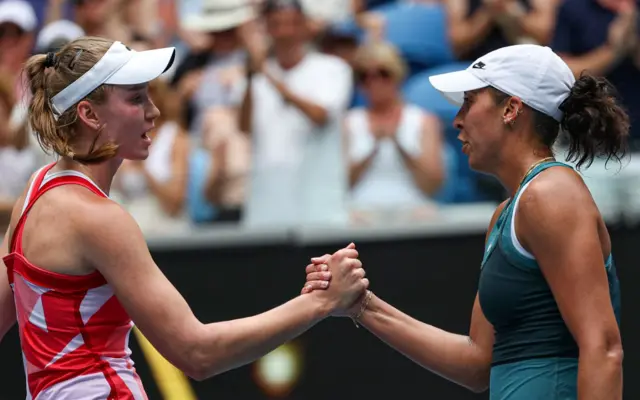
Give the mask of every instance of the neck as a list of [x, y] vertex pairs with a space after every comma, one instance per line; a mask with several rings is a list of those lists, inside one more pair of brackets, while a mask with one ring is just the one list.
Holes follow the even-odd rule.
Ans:
[[289, 69], [294, 67], [304, 58], [305, 52], [303, 45], [286, 45], [275, 45], [274, 50], [275, 57], [280, 66], [284, 69]]
[[402, 99], [397, 95], [388, 98], [370, 102], [369, 109], [374, 112], [387, 112], [393, 110], [398, 107], [402, 105]]
[[548, 157], [553, 157], [553, 155], [549, 149], [544, 150], [530, 151], [523, 155], [519, 155], [515, 157], [508, 157], [511, 162], [506, 161], [498, 168], [495, 174], [501, 183], [504, 185], [508, 192], [510, 197], [513, 198], [525, 176], [530, 171], [531, 167]]
[[109, 195], [111, 185], [114, 177], [118, 169], [122, 162], [118, 157], [105, 162], [97, 164], [83, 164], [66, 157], [62, 157], [58, 163], [58, 167], [63, 170], [74, 170], [82, 173], [86, 175], [105, 193]]

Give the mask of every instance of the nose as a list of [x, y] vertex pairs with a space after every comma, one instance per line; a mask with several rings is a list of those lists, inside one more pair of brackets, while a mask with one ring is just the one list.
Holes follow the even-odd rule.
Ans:
[[463, 128], [463, 118], [460, 111], [456, 114], [456, 115], [453, 121], [453, 127], [459, 130], [462, 130]]
[[158, 118], [161, 114], [160, 110], [158, 109], [152, 101], [151, 102], [150, 100], [148, 109], [146, 113], [146, 117], [147, 119], [152, 121]]

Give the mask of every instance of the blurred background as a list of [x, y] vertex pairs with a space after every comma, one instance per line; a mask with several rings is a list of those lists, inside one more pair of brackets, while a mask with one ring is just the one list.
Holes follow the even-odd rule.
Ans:
[[[13, 205], [34, 170], [56, 158], [42, 152], [26, 123], [27, 94], [20, 69], [30, 54], [52, 51], [80, 36], [91, 35], [119, 40], [137, 50], [175, 45], [178, 59], [170, 71], [150, 86], [151, 96], [161, 112], [148, 160], [122, 164], [109, 195], [132, 213], [147, 236], [154, 259], [205, 322], [239, 317], [263, 311], [299, 293], [308, 259], [355, 241], [377, 294], [428, 323], [462, 333], [467, 332], [483, 248], [484, 233], [495, 206], [507, 195], [495, 178], [470, 171], [451, 122], [458, 111], [428, 84], [429, 75], [465, 68], [486, 52], [511, 44], [534, 43], [550, 46], [565, 59], [576, 75], [585, 69], [608, 78], [616, 85], [632, 119], [631, 152], [621, 163], [598, 160], [582, 173], [611, 230], [613, 246], [623, 285], [623, 340], [625, 344], [625, 376], [640, 372], [640, 355], [631, 339], [640, 334], [640, 323], [632, 319], [640, 299], [631, 286], [640, 257], [635, 250], [640, 237], [640, 30], [636, 0], [8, 0], [0, 1], [0, 231], [5, 231]], [[485, 394], [471, 394], [417, 367], [347, 320], [328, 321], [256, 363], [205, 382], [193, 383], [164, 363], [140, 336], [132, 338], [133, 356], [151, 399], [363, 399], [372, 396], [447, 399], [487, 398]], [[13, 331], [0, 345], [2, 380], [0, 399], [25, 398], [18, 337]], [[626, 378], [625, 399], [640, 398], [640, 384]], [[563, 140], [555, 146], [557, 158], [564, 161]]]

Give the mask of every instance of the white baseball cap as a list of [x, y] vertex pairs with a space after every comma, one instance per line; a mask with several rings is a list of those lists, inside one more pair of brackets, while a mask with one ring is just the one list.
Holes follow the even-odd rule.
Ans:
[[39, 51], [46, 51], [54, 42], [61, 40], [67, 42], [72, 41], [86, 34], [80, 26], [73, 22], [68, 20], [59, 20], [46, 25], [40, 30], [36, 42], [36, 49]]
[[172, 66], [175, 56], [175, 48], [171, 47], [138, 52], [130, 49], [120, 42], [116, 41], [96, 64], [87, 72], [51, 99], [51, 103], [56, 119], [68, 109], [103, 84], [118, 85], [135, 85], [145, 83], [156, 79]]
[[464, 92], [475, 90], [491, 86], [511, 96], [518, 97], [526, 104], [532, 108], [552, 117], [559, 122], [562, 118], [563, 114], [559, 107], [568, 96], [575, 81], [575, 77], [566, 63], [548, 47], [530, 44], [523, 44], [504, 47], [486, 54], [475, 61], [465, 70], [442, 74], [429, 77], [431, 84], [447, 98], [454, 103], [460, 105], [464, 102]]
[[29, 2], [20, 0], [9, 0], [0, 2], [0, 23], [12, 23], [20, 27], [23, 31], [28, 32], [35, 30], [37, 23], [37, 18], [34, 10], [32, 6]]

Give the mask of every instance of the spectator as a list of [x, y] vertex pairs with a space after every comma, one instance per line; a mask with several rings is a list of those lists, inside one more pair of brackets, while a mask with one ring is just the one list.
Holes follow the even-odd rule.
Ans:
[[[72, 0], [72, 10], [75, 21], [89, 36], [96, 36], [105, 37], [127, 43], [130, 38], [130, 32], [123, 22], [119, 13], [117, 12], [118, 0]], [[50, 7], [48, 11], [48, 21], [51, 22], [64, 18], [64, 10], [65, 2], [59, 1], [55, 1]]]
[[240, 222], [242, 217], [242, 210], [246, 197], [248, 176], [250, 171], [251, 157], [250, 139], [247, 135], [239, 130], [237, 124], [237, 112], [216, 108], [209, 111], [206, 116], [204, 124], [205, 144], [210, 153], [209, 169], [205, 185], [204, 194], [206, 198], [218, 211], [215, 220], [219, 222]]
[[618, 90], [623, 102], [628, 110], [631, 121], [630, 140], [631, 150], [640, 151], [640, 49], [637, 5], [634, 0], [566, 0], [560, 9], [552, 47], [563, 57], [577, 77], [586, 69], [593, 74], [606, 76]]
[[42, 54], [52, 51], [56, 51], [75, 39], [85, 35], [84, 30], [78, 25], [68, 20], [58, 20], [44, 26], [42, 30], [40, 31], [36, 40], [36, 44], [35, 51]]
[[25, 92], [26, 86], [21, 82], [20, 75], [23, 64], [31, 53], [34, 42], [34, 34], [37, 24], [35, 13], [32, 7], [28, 2], [20, 0], [8, 0], [0, 3], [0, 73], [4, 74], [14, 80], [15, 94], [15, 99], [22, 99]]
[[16, 104], [13, 88], [13, 81], [9, 75], [0, 75], [0, 177], [0, 230], [4, 231], [9, 223], [14, 203], [20, 196], [31, 175], [44, 161], [40, 157], [43, 153], [30, 144], [28, 127], [24, 121], [16, 124], [11, 115]]
[[203, 118], [210, 107], [237, 108], [241, 100], [245, 61], [245, 53], [242, 48], [240, 36], [243, 32], [240, 26], [253, 20], [256, 16], [253, 7], [237, 0], [204, 0], [203, 5], [203, 12], [186, 18], [183, 24], [184, 28], [193, 31], [207, 34], [211, 44], [203, 51], [197, 50], [188, 54], [176, 71], [173, 82], [177, 87], [181, 97], [189, 107], [187, 117], [189, 131], [198, 139], [202, 139]]
[[149, 95], [162, 114], [156, 121], [156, 128], [149, 135], [153, 141], [148, 158], [144, 161], [125, 161], [119, 170], [114, 183], [114, 197], [120, 200], [136, 219], [143, 231], [153, 233], [173, 230], [186, 229], [189, 225], [184, 211], [189, 147], [188, 138], [180, 122], [180, 111], [179, 100], [163, 80], [157, 79], [149, 84]]
[[472, 61], [489, 52], [508, 45], [526, 42], [533, 42], [544, 45], [549, 43], [553, 32], [556, 10], [561, 0], [443, 0], [447, 9], [449, 29], [449, 35], [454, 51], [459, 59]]
[[244, 221], [249, 225], [274, 225], [287, 226], [310, 223], [346, 223], [347, 217], [344, 203], [347, 185], [346, 168], [344, 164], [340, 123], [344, 111], [350, 102], [352, 75], [349, 65], [338, 58], [307, 50], [306, 19], [298, 2], [294, 0], [270, 0], [265, 3], [264, 12], [267, 31], [272, 42], [272, 56], [265, 61], [257, 46], [247, 42], [251, 68], [241, 114], [241, 129], [251, 134], [253, 151], [251, 180]]
[[422, 212], [432, 210], [430, 197], [438, 191], [444, 179], [443, 142], [441, 125], [438, 118], [423, 111], [417, 106], [405, 103], [400, 92], [400, 86], [408, 69], [393, 46], [381, 43], [371, 43], [360, 48], [355, 59], [356, 75], [369, 104], [366, 108], [351, 109], [346, 118], [344, 131], [346, 135], [350, 163], [349, 172], [351, 206], [359, 219], [373, 211], [368, 217], [373, 217], [383, 211], [388, 212], [394, 210], [404, 213], [410, 221]]

